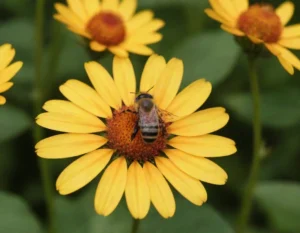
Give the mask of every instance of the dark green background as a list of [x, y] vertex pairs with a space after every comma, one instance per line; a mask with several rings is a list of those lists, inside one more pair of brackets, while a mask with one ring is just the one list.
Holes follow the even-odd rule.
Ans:
[[[229, 178], [226, 186], [216, 186], [204, 184], [208, 191], [208, 202], [201, 207], [194, 206], [176, 193], [177, 210], [173, 219], [165, 220], [152, 208], [148, 216], [141, 224], [139, 232], [163, 233], [167, 232], [180, 233], [232, 233], [240, 204], [241, 195], [247, 180], [251, 158], [252, 133], [251, 128], [252, 113], [246, 59], [232, 37], [219, 29], [219, 24], [207, 17], [203, 11], [208, 5], [207, 0], [139, 0], [139, 9], [153, 8], [156, 16], [165, 20], [166, 25], [161, 31], [164, 36], [163, 41], [153, 46], [156, 52], [169, 59], [174, 56], [183, 59], [185, 67], [183, 87], [203, 76], [213, 84], [213, 92], [204, 107], [225, 106], [231, 117], [229, 124], [217, 133], [236, 140], [238, 151], [235, 155], [214, 160], [227, 171]], [[0, 233], [32, 233], [45, 232], [46, 213], [42, 186], [38, 168], [37, 157], [34, 151], [33, 133], [34, 121], [33, 104], [36, 94], [33, 90], [34, 73], [35, 25], [35, 0], [0, 0], [0, 44], [11, 43], [17, 49], [16, 59], [24, 62], [23, 68], [13, 80], [16, 85], [5, 94], [9, 102], [0, 111]], [[300, 135], [300, 72], [296, 71], [295, 76], [288, 76], [275, 57], [259, 60], [258, 72], [262, 95], [262, 104], [264, 151], [264, 157], [259, 182], [255, 191], [254, 207], [247, 233], [300, 233]], [[93, 208], [93, 197], [99, 177], [85, 188], [67, 197], [59, 196], [54, 190], [56, 177], [71, 160], [49, 160], [53, 180], [52, 185], [55, 194], [57, 233], [113, 233], [130, 232], [132, 220], [124, 201], [112, 215], [106, 218], [96, 215]], [[57, 87], [70, 78], [76, 78], [89, 83], [83, 67], [83, 62], [91, 60], [81, 40], [52, 19], [54, 1], [47, 0], [47, 5], [43, 59], [43, 85], [46, 91], [47, 99], [62, 98]], [[147, 58], [134, 55], [130, 55], [135, 67], [136, 75], [139, 79], [144, 64]], [[291, 23], [300, 22], [300, 2], [295, 1], [296, 11]], [[108, 55], [100, 61], [111, 71], [112, 55]], [[52, 53], [58, 58], [53, 61], [48, 59]], [[281, 1], [269, 1], [277, 7]]]

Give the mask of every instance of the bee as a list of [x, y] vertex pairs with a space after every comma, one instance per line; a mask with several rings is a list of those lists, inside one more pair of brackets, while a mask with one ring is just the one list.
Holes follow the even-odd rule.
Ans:
[[136, 108], [136, 112], [138, 116], [138, 119], [132, 134], [131, 139], [132, 140], [134, 139], [139, 130], [140, 130], [142, 137], [143, 141], [146, 143], [151, 143], [155, 142], [160, 132], [161, 128], [163, 122], [161, 120], [159, 115], [157, 106], [154, 104], [153, 97], [151, 94], [147, 93], [141, 93], [136, 96], [135, 100]]

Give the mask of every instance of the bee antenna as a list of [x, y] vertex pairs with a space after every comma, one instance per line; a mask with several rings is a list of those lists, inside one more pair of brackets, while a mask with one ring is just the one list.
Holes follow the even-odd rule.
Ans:
[[146, 91], [146, 93], [147, 93], [155, 87], [153, 85], [151, 88]]

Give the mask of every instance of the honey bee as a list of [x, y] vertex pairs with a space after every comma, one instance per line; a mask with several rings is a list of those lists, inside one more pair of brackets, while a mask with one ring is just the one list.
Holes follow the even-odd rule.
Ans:
[[154, 143], [157, 138], [160, 132], [162, 122], [159, 115], [157, 106], [154, 104], [152, 95], [148, 93], [139, 93], [135, 99], [136, 108], [136, 112], [138, 116], [138, 119], [132, 134], [131, 139], [133, 140], [139, 130], [140, 129], [142, 137], [145, 143]]

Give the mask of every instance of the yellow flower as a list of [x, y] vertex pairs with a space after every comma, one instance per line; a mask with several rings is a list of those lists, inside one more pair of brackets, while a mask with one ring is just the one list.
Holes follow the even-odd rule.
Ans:
[[145, 45], [159, 42], [162, 38], [162, 34], [155, 32], [159, 29], [164, 26], [164, 22], [159, 19], [153, 19], [153, 12], [149, 10], [145, 10], [135, 14], [137, 4], [137, 0], [124, 0], [120, 2], [117, 0], [102, 0], [100, 3], [99, 0], [68, 0], [68, 6], [58, 3], [54, 4], [58, 14], [54, 14], [54, 18], [63, 23], [66, 24], [69, 30], [86, 38], [90, 41], [90, 47], [92, 50], [101, 52], [107, 49], [114, 54], [120, 57], [128, 57], [128, 52], [144, 55], [151, 55], [154, 51]]
[[288, 1], [283, 3], [275, 10], [270, 4], [259, 4], [249, 5], [248, 0], [210, 0], [210, 3], [213, 9], [206, 9], [205, 11], [207, 15], [218, 22], [222, 23], [221, 28], [226, 31], [236, 36], [240, 37], [247, 36], [254, 44], [263, 44], [272, 54], [276, 56], [281, 64], [288, 73], [293, 74], [294, 72], [294, 68], [300, 70], [300, 60], [291, 52], [287, 49], [300, 49], [300, 24], [286, 26], [294, 12], [294, 6], [292, 2]]
[[[9, 82], [15, 75], [20, 69], [22, 67], [23, 63], [19, 61], [14, 63], [10, 65], [10, 64], [13, 59], [15, 55], [15, 51], [10, 44], [5, 44], [0, 46], [0, 94], [6, 91], [12, 87], [14, 83], [10, 82]], [[4, 105], [6, 103], [6, 99], [4, 96], [0, 95], [0, 105]]]
[[174, 58], [167, 63], [162, 56], [152, 55], [148, 60], [143, 70], [139, 91], [151, 95], [158, 110], [154, 112], [161, 116], [159, 130], [156, 140], [151, 143], [145, 143], [140, 131], [132, 138], [133, 132], [139, 118], [146, 115], [137, 114], [135, 106], [136, 81], [133, 66], [128, 58], [120, 58], [116, 56], [113, 61], [113, 78], [98, 62], [89, 62], [85, 64], [85, 68], [91, 82], [95, 89], [77, 80], [69, 80], [60, 87], [60, 91], [69, 100], [51, 100], [45, 103], [43, 107], [47, 112], [40, 114], [37, 118], [37, 124], [43, 127], [65, 133], [47, 138], [39, 142], [36, 146], [36, 152], [40, 157], [53, 159], [79, 156], [85, 154], [67, 167], [59, 176], [56, 185], [58, 192], [65, 195], [73, 192], [83, 187], [98, 175], [101, 171], [105, 170], [98, 186], [95, 197], [95, 208], [98, 214], [107, 216], [115, 209], [122, 197], [124, 192], [129, 210], [134, 218], [142, 219], [147, 215], [151, 202], [164, 218], [172, 217], [175, 211], [175, 200], [166, 179], [187, 199], [195, 205], [202, 205], [207, 199], [206, 190], [200, 181], [221, 185], [227, 181], [227, 175], [225, 171], [206, 157], [217, 157], [230, 155], [236, 152], [235, 142], [227, 138], [210, 134], [228, 124], [229, 117], [222, 106], [194, 112], [206, 101], [211, 91], [211, 84], [204, 79], [197, 80], [184, 89], [177, 95], [183, 75], [183, 64], [181, 60]]

